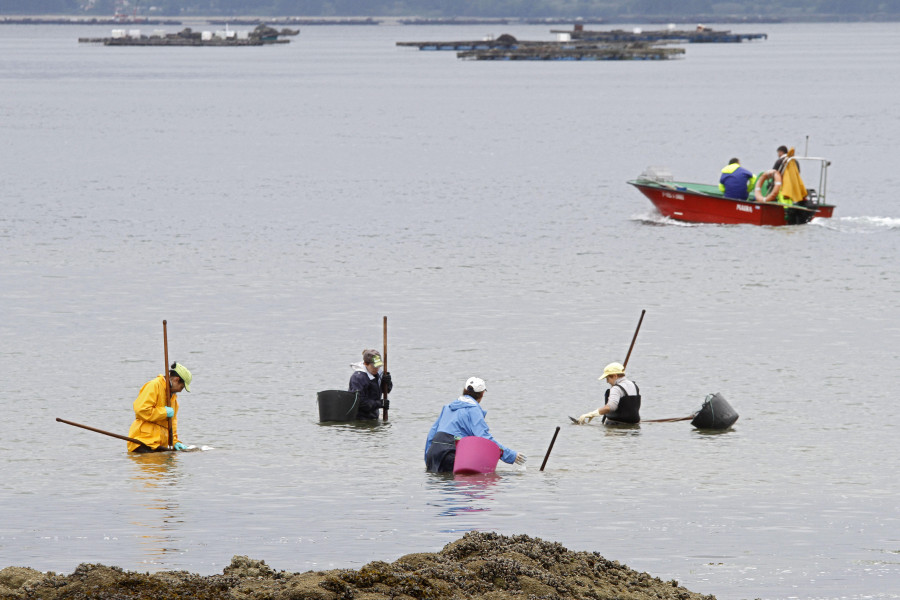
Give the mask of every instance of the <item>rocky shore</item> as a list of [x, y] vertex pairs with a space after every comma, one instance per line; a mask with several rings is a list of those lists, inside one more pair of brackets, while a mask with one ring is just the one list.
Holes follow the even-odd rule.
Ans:
[[505, 536], [494, 533], [468, 533], [437, 552], [408, 554], [391, 563], [374, 561], [356, 570], [343, 569], [300, 573], [276, 572], [260, 560], [236, 555], [221, 575], [203, 576], [181, 571], [150, 574], [133, 572], [97, 564], [80, 564], [71, 575], [47, 573], [24, 567], [8, 567], [0, 570], [0, 599], [96, 600], [300, 600], [463, 599], [482, 600], [533, 599], [714, 600], [714, 596], [693, 593], [672, 581], [664, 581], [602, 557], [599, 553], [569, 551], [559, 544], [523, 535]]

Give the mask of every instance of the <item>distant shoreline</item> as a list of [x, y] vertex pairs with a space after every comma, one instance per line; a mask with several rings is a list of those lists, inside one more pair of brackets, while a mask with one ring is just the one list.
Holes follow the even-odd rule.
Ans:
[[[458, 17], [452, 18], [426, 18], [415, 16], [334, 16], [330, 17], [285, 15], [279, 16], [248, 15], [160, 16], [119, 19], [111, 17], [80, 15], [24, 15], [0, 14], [0, 25], [197, 25], [215, 22], [242, 24], [247, 21], [277, 24], [317, 26], [342, 25], [371, 26], [428, 25], [556, 25], [580, 22], [575, 18], [569, 19], [560, 17], [532, 18], [513, 17], [501, 18]], [[769, 17], [757, 16], [753, 17], [710, 15], [686, 16], [646, 16], [634, 15], [615, 19], [585, 18], [579, 21], [589, 26], [611, 26], [627, 24], [678, 25], [710, 24], [735, 25], [846, 23], [889, 23], [900, 22], [900, 16], [871, 15], [855, 18], [849, 18], [836, 15], [821, 15], [817, 18]]]

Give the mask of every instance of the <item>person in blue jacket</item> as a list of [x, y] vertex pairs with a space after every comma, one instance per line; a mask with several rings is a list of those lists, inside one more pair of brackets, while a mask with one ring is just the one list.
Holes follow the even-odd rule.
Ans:
[[469, 436], [476, 436], [488, 439], [497, 444], [501, 451], [501, 460], [507, 463], [523, 464], [527, 461], [525, 455], [517, 452], [498, 443], [491, 434], [484, 418], [486, 411], [480, 405], [486, 386], [483, 379], [472, 377], [467, 380], [461, 396], [453, 402], [444, 406], [439, 416], [428, 433], [425, 448], [425, 462], [429, 472], [452, 472], [456, 453], [455, 445], [457, 440]]
[[726, 198], [741, 200], [748, 200], [749, 191], [754, 187], [756, 178], [752, 172], [741, 166], [738, 158], [731, 158], [728, 165], [722, 169], [719, 184], [719, 189]]
[[378, 420], [380, 408], [389, 408], [389, 400], [381, 396], [392, 391], [392, 379], [390, 373], [384, 371], [382, 358], [379, 352], [373, 349], [367, 349], [362, 352], [364, 361], [350, 365], [354, 370], [349, 381], [348, 390], [358, 392], [359, 409], [357, 415], [357, 420]]

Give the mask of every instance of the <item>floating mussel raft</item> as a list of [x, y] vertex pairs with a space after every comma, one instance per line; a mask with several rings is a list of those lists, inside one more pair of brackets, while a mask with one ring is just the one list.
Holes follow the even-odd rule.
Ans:
[[469, 60], [558, 60], [562, 61], [597, 60], [663, 60], [678, 57], [684, 54], [684, 48], [672, 48], [650, 42], [622, 43], [592, 42], [564, 39], [555, 42], [541, 41], [521, 41], [508, 34], [504, 34], [494, 39], [470, 41], [422, 42], [396, 42], [397, 46], [414, 47], [424, 51], [457, 51], [457, 58]]
[[530, 45], [511, 49], [497, 48], [463, 51], [457, 53], [457, 58], [469, 60], [554, 60], [575, 61], [598, 60], [667, 60], [684, 54], [684, 48], [672, 48], [646, 43], [620, 44], [592, 44], [547, 43], [536, 45]]
[[139, 29], [124, 30], [126, 29], [113, 30], [111, 37], [103, 38], [79, 38], [79, 43], [100, 43], [107, 46], [223, 46], [231, 47], [238, 46], [259, 46], [271, 44], [287, 44], [289, 40], [279, 38], [279, 36], [291, 36], [299, 34], [299, 30], [282, 29], [280, 31], [265, 25], [260, 25], [248, 32], [241, 32], [227, 29], [223, 31], [212, 32], [208, 31], [196, 32], [190, 28], [186, 28], [177, 33], [166, 33], [162, 31], [156, 31], [149, 35], [143, 35]]
[[584, 30], [582, 26], [577, 25], [571, 30], [551, 30], [551, 33], [570, 36], [574, 40], [612, 42], [641, 42], [702, 43], [739, 43], [752, 40], [767, 39], [767, 33], [755, 33], [739, 34], [726, 30], [714, 30], [701, 24], [694, 30], [677, 30], [672, 27], [662, 30], [652, 30], [644, 31], [638, 27], [631, 31], [617, 30], [600, 31]]

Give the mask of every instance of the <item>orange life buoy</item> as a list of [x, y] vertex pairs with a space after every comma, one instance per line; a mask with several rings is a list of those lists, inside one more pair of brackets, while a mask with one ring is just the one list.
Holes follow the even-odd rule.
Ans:
[[[770, 202], [776, 200], [780, 191], [782, 181], [782, 177], [780, 172], [776, 170], [768, 170], [759, 176], [756, 182], [754, 194], [757, 202]], [[762, 187], [764, 183], [770, 179], [773, 180], [772, 187], [768, 194], [764, 196], [762, 192]]]

